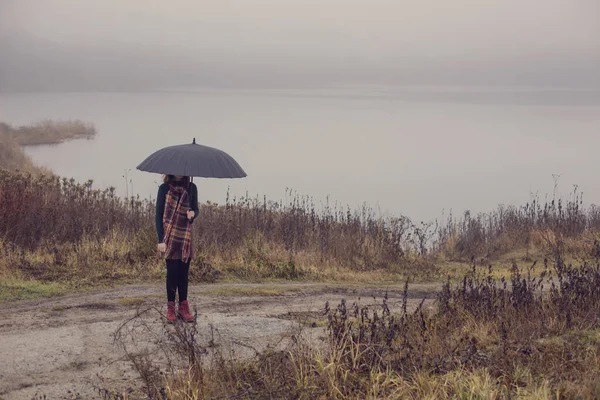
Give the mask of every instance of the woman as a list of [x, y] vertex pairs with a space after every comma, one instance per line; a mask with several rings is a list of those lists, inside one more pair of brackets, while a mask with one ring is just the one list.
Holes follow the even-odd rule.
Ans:
[[[187, 322], [194, 322], [194, 317], [190, 312], [187, 297], [189, 264], [193, 256], [192, 229], [191, 225], [198, 214], [198, 197], [196, 185], [190, 182], [190, 177], [166, 175], [158, 190], [156, 206], [156, 228], [158, 236], [158, 250], [165, 257], [167, 272], [166, 285], [168, 305], [167, 316], [167, 321], [172, 324], [178, 316]], [[176, 313], [175, 306], [176, 291], [179, 296], [179, 305]]]

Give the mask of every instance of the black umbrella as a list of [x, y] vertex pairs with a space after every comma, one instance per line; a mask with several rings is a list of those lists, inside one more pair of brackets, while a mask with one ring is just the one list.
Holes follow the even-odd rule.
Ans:
[[196, 144], [195, 137], [191, 144], [176, 145], [163, 148], [155, 152], [146, 158], [142, 163], [137, 166], [137, 170], [156, 173], [183, 176], [213, 178], [242, 178], [248, 176], [237, 162], [229, 155], [221, 150], [214, 148]]

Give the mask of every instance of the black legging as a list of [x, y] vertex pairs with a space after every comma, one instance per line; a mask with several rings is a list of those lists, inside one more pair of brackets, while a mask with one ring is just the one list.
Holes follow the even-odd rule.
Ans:
[[168, 259], [166, 260], [167, 268], [167, 272], [166, 285], [168, 302], [175, 301], [176, 291], [179, 293], [179, 302], [187, 300], [188, 284], [188, 274], [190, 262], [185, 263], [182, 260]]

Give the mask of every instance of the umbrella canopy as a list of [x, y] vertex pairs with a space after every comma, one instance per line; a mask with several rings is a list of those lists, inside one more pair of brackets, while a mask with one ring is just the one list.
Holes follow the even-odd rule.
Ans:
[[182, 176], [213, 178], [242, 178], [248, 176], [237, 162], [229, 155], [221, 150], [214, 148], [197, 144], [196, 145], [195, 138], [191, 144], [176, 145], [163, 148], [153, 153], [137, 166], [138, 170], [149, 172]]

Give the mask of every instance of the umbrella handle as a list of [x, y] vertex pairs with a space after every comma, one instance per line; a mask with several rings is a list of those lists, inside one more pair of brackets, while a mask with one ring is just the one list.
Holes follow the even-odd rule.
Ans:
[[[193, 183], [193, 176], [190, 176], [190, 184]], [[188, 221], [191, 225], [193, 222], [193, 220], [192, 219], [188, 219]], [[195, 142], [195, 137], [193, 142], [194, 144]]]

